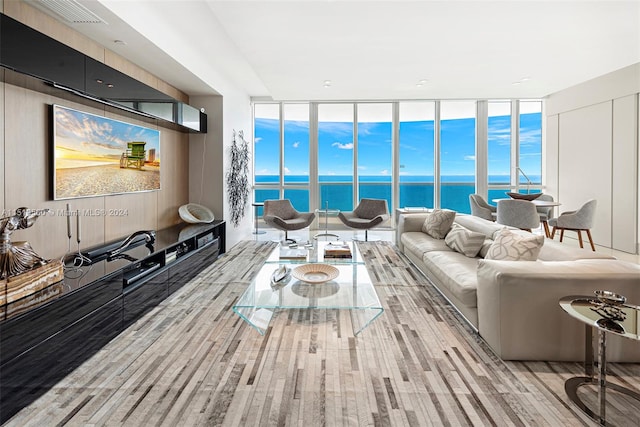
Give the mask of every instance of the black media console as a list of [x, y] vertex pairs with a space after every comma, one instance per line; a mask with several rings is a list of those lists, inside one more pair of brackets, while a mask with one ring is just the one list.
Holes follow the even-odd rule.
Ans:
[[134, 242], [116, 257], [108, 258], [102, 255], [106, 246], [110, 249], [117, 247], [118, 242], [83, 251], [83, 255], [91, 255], [95, 258], [81, 264], [73, 257], [69, 257], [65, 272], [65, 279], [29, 296], [0, 307], [0, 424], [5, 422], [52, 387], [144, 314], [181, 287], [225, 252], [225, 221], [215, 221], [210, 224], [189, 225], [181, 224], [156, 232], [153, 245], [143, 245], [144, 241]]

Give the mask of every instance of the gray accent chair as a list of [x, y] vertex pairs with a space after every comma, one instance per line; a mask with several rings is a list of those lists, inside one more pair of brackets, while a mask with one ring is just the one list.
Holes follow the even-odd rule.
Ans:
[[551, 234], [551, 239], [553, 239], [555, 235], [556, 229], [560, 229], [560, 242], [562, 242], [565, 230], [577, 231], [580, 247], [583, 248], [583, 243], [581, 231], [586, 231], [592, 251], [595, 251], [594, 243], [590, 231], [593, 225], [597, 203], [596, 199], [590, 199], [581, 207], [577, 210], [564, 212], [556, 218], [550, 219], [549, 223], [553, 228]]
[[483, 197], [477, 194], [470, 194], [469, 197], [472, 215], [492, 221], [496, 220], [497, 211], [496, 207], [488, 204]]
[[386, 221], [390, 218], [387, 202], [385, 199], [373, 199], [363, 198], [355, 209], [351, 212], [340, 212], [338, 216], [342, 223], [348, 227], [356, 229], [365, 229], [365, 241], [368, 241], [368, 230], [377, 226]]
[[497, 218], [496, 222], [500, 224], [517, 228], [531, 232], [533, 228], [538, 228], [540, 225], [540, 217], [535, 205], [530, 201], [518, 199], [504, 199], [497, 202]]
[[[540, 222], [542, 223], [546, 237], [551, 237], [548, 222], [553, 216], [553, 207], [536, 207], [540, 217]], [[547, 201], [552, 202], [554, 201], [553, 196], [547, 194], [543, 194], [535, 200], [542, 201]]]
[[263, 218], [266, 223], [273, 227], [285, 231], [285, 241], [293, 242], [296, 240], [288, 238], [288, 231], [299, 230], [308, 227], [315, 218], [315, 213], [305, 213], [297, 211], [292, 205], [289, 199], [283, 199], [279, 200], [265, 200], [264, 205]]

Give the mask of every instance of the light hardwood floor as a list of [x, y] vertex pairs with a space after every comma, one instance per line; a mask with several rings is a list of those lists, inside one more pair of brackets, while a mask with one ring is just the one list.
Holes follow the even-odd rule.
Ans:
[[[360, 243], [368, 269], [385, 312], [360, 335], [353, 336], [349, 314], [336, 310], [298, 310], [278, 312], [263, 338], [230, 310], [275, 243], [269, 242], [270, 234], [263, 234], [264, 241], [239, 243], [209, 268], [121, 334], [42, 397], [7, 422], [9, 426], [73, 425], [204, 425], [253, 426], [278, 425], [323, 426], [346, 425], [413, 426], [590, 426], [595, 424], [569, 401], [564, 390], [565, 379], [583, 374], [581, 363], [531, 362], [505, 362], [496, 357], [476, 333], [391, 243]], [[615, 425], [640, 425], [640, 404], [610, 393], [609, 414]], [[640, 392], [640, 364], [614, 364], [608, 364], [610, 379]], [[595, 393], [584, 386], [581, 393], [586, 401], [593, 402]]]

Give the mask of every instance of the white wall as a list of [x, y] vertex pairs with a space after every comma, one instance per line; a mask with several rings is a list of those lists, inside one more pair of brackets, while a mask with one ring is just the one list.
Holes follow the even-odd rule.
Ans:
[[596, 244], [632, 253], [637, 253], [640, 239], [640, 189], [638, 166], [640, 162], [638, 131], [639, 116], [640, 64], [636, 64], [550, 95], [546, 99], [546, 141], [545, 166], [547, 171], [546, 192], [555, 195], [562, 204], [560, 211], [573, 210], [591, 198], [599, 200], [593, 233]]

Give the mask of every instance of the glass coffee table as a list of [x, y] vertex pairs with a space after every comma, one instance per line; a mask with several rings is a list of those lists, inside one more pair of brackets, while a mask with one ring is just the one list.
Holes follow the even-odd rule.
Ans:
[[321, 263], [334, 266], [338, 271], [338, 276], [333, 280], [316, 284], [296, 279], [293, 275], [281, 281], [272, 284], [272, 274], [283, 265], [292, 270], [307, 263], [318, 263], [318, 253], [322, 254], [322, 249], [316, 249], [314, 255], [304, 261], [278, 260], [279, 246], [275, 249], [244, 293], [233, 307], [233, 311], [262, 335], [266, 333], [270, 322], [276, 310], [307, 309], [333, 309], [348, 310], [350, 313], [354, 335], [358, 335], [384, 311], [365, 266], [355, 244], [354, 256], [348, 260], [342, 259], [327, 261], [320, 255]]

